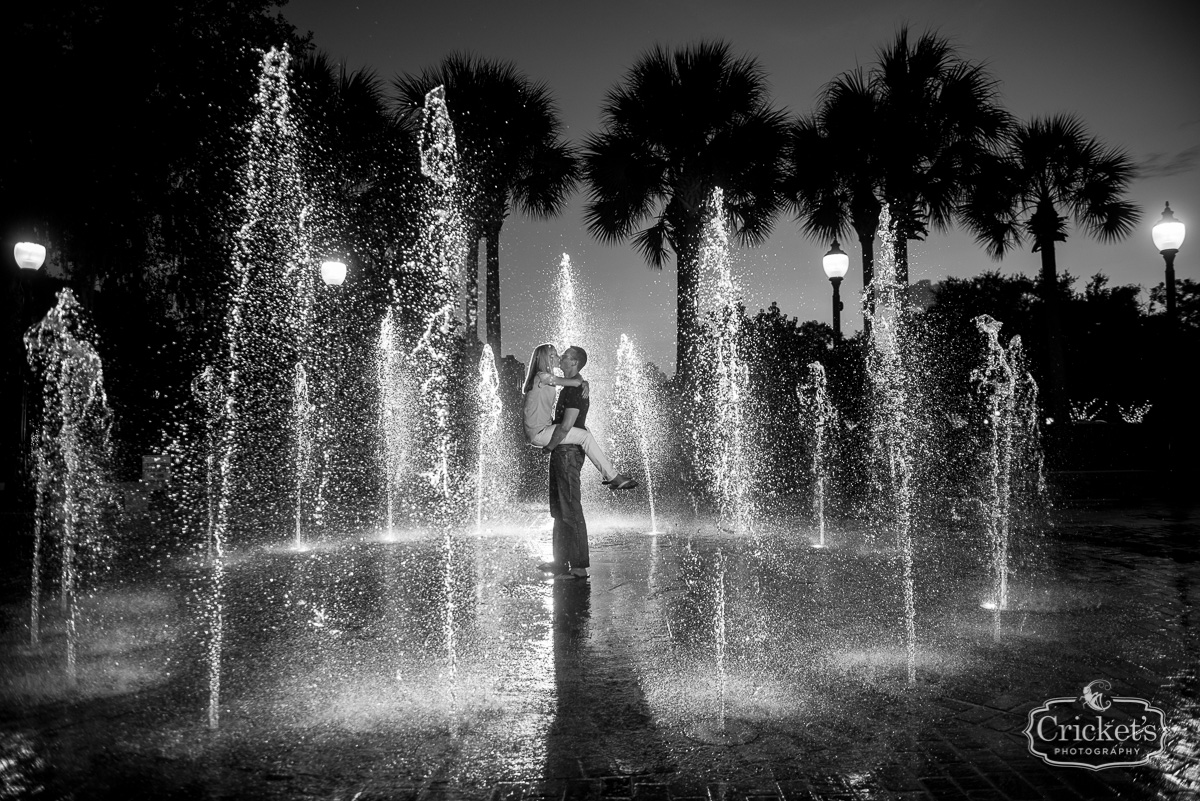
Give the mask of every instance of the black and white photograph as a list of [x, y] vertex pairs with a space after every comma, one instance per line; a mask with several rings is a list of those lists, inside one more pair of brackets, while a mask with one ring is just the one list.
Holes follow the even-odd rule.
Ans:
[[0, 158], [0, 799], [435, 801], [1184, 801], [1200, 798], [1200, 418], [1200, 263], [1187, 229], [1200, 223], [1200, 19], [1188, 4], [1011, 0], [546, 2], [258, 0], [42, 0], [6, 13], [6, 114]]

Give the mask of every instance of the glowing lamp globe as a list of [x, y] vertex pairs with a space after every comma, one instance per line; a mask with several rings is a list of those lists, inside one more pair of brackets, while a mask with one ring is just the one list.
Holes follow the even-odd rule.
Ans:
[[1178, 250], [1184, 241], [1185, 235], [1185, 227], [1183, 223], [1175, 218], [1168, 201], [1161, 219], [1153, 226], [1152, 237], [1156, 248], [1161, 252]]
[[345, 280], [347, 269], [345, 264], [339, 261], [326, 261], [321, 264], [321, 277], [326, 284], [332, 286], [340, 286]]
[[27, 242], [18, 242], [14, 248], [14, 258], [21, 269], [38, 270], [45, 261], [46, 249], [43, 245]]
[[828, 278], [833, 279], [839, 279], [845, 276], [849, 267], [849, 258], [847, 254], [842, 251], [837, 240], [834, 240], [831, 249], [823, 256], [823, 268]]

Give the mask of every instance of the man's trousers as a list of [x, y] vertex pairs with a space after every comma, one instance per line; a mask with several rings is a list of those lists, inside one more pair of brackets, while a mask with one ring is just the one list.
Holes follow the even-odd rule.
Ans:
[[549, 471], [549, 502], [551, 515], [554, 520], [552, 540], [553, 546], [553, 561], [563, 570], [588, 568], [590, 564], [586, 525], [581, 502], [580, 474], [585, 458], [583, 449], [578, 445], [559, 444], [551, 453]]

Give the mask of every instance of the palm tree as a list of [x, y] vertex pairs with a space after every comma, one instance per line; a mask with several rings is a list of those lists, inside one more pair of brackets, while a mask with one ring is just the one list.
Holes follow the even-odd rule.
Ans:
[[1135, 173], [1135, 165], [1124, 151], [1108, 147], [1089, 135], [1083, 123], [1072, 115], [1055, 115], [1015, 127], [1005, 154], [995, 158], [990, 180], [981, 181], [960, 212], [990, 256], [998, 260], [1027, 237], [1032, 241], [1032, 252], [1041, 253], [1040, 290], [1044, 307], [1048, 352], [1050, 410], [1064, 420], [1067, 414], [1065, 363], [1062, 349], [1058, 302], [1060, 292], [1054, 243], [1067, 241], [1067, 219], [1104, 243], [1127, 237], [1141, 218], [1136, 206], [1121, 197]]
[[[873, 278], [873, 247], [882, 205], [876, 191], [882, 180], [877, 157], [876, 139], [880, 134], [876, 102], [862, 70], [836, 77], [823, 91], [815, 114], [798, 119], [791, 127], [787, 155], [788, 169], [784, 184], [784, 194], [793, 206], [806, 234], [823, 242], [855, 234], [861, 247], [863, 288], [869, 287]], [[864, 323], [869, 326], [869, 303], [864, 309]]]
[[[784, 113], [770, 108], [765, 75], [753, 58], [733, 58], [728, 43], [701, 43], [670, 52], [658, 46], [643, 55], [607, 95], [602, 108], [602, 131], [587, 138], [583, 160], [590, 196], [584, 213], [589, 232], [608, 245], [629, 239], [651, 268], [661, 270], [668, 259], [668, 249], [674, 254], [678, 273], [677, 307], [677, 363], [680, 376], [690, 376], [695, 356], [700, 248], [706, 202], [713, 189], [721, 187], [735, 238], [741, 244], [756, 245], [764, 241], [783, 202], [778, 179], [788, 130]], [[654, 223], [638, 230], [649, 217]]]
[[440, 85], [445, 87], [446, 100], [456, 136], [470, 240], [468, 290], [470, 294], [469, 327], [473, 335], [477, 322], [477, 282], [475, 275], [480, 237], [486, 241], [486, 286], [487, 340], [498, 357], [501, 353], [499, 240], [503, 223], [513, 206], [533, 218], [548, 218], [561, 212], [578, 181], [578, 161], [571, 146], [562, 140], [563, 125], [555, 102], [546, 84], [532, 82], [510, 63], [480, 59], [464, 54], [450, 54], [437, 67], [424, 70], [420, 75], [404, 75], [395, 80], [401, 117], [416, 125], [427, 92]]
[[948, 228], [973, 180], [987, 162], [989, 153], [1011, 125], [1010, 116], [997, 103], [997, 83], [982, 67], [960, 59], [949, 41], [927, 32], [910, 44], [907, 28], [902, 28], [891, 46], [880, 51], [878, 62], [866, 75], [860, 70], [842, 74], [823, 89], [816, 112], [792, 125], [786, 193], [798, 214], [805, 234], [825, 241], [855, 233], [862, 249], [864, 289], [873, 279], [873, 245], [882, 203], [889, 203], [896, 235], [897, 278], [908, 283], [907, 240], [924, 238], [931, 224], [940, 231]]
[[896, 235], [897, 278], [903, 283], [908, 283], [908, 240], [923, 240], [930, 226], [945, 232], [963, 200], [968, 184], [986, 162], [991, 148], [999, 144], [1011, 126], [1011, 116], [998, 103], [998, 83], [982, 66], [961, 59], [951, 42], [928, 31], [910, 45], [907, 27], [900, 29], [893, 44], [880, 52], [877, 65], [871, 70], [870, 87], [877, 103], [878, 153], [881, 198], [890, 204]]

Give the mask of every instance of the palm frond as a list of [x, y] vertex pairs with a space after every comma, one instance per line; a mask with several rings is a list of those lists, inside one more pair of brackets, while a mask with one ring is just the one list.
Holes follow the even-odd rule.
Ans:
[[670, 237], [668, 223], [661, 217], [655, 224], [640, 231], [632, 237], [631, 243], [636, 251], [642, 256], [649, 266], [655, 269], [662, 269], [669, 257], [668, 248]]
[[578, 182], [579, 164], [573, 148], [563, 140], [563, 126], [557, 105], [547, 85], [527, 78], [510, 62], [485, 59], [463, 52], [455, 52], [419, 74], [398, 76], [393, 82], [397, 114], [407, 127], [419, 118], [426, 94], [437, 85], [445, 86], [447, 107], [454, 126], [466, 197], [472, 198], [467, 212], [474, 216], [503, 220], [510, 198], [523, 213], [539, 218], [560, 213]]
[[[583, 175], [590, 191], [584, 217], [589, 230], [602, 241], [610, 243], [633, 237], [635, 248], [654, 265], [661, 265], [675, 230], [698, 229], [709, 190], [721, 184], [744, 229], [738, 234], [746, 241], [761, 242], [783, 203], [779, 183], [783, 171], [782, 154], [787, 141], [787, 117], [769, 107], [765, 74], [754, 58], [734, 57], [727, 42], [703, 41], [671, 52], [659, 45], [642, 54], [620, 83], [607, 92], [601, 108], [603, 131], [588, 138], [583, 150]], [[634, 234], [636, 228], [658, 208], [658, 223]]]
[[1012, 214], [1022, 218], [1030, 231], [1035, 217], [1043, 221], [1037, 226], [1044, 231], [1043, 236], [1059, 241], [1067, 239], [1065, 221], [1056, 209], [1063, 209], [1090, 235], [1103, 242], [1115, 241], [1130, 234], [1140, 218], [1139, 210], [1121, 197], [1135, 174], [1135, 166], [1125, 151], [1107, 147], [1096, 138], [1089, 136], [1083, 121], [1070, 113], [1035, 118], [1015, 127], [1010, 136], [1009, 152], [1017, 174], [1020, 188], [1013, 200]]

